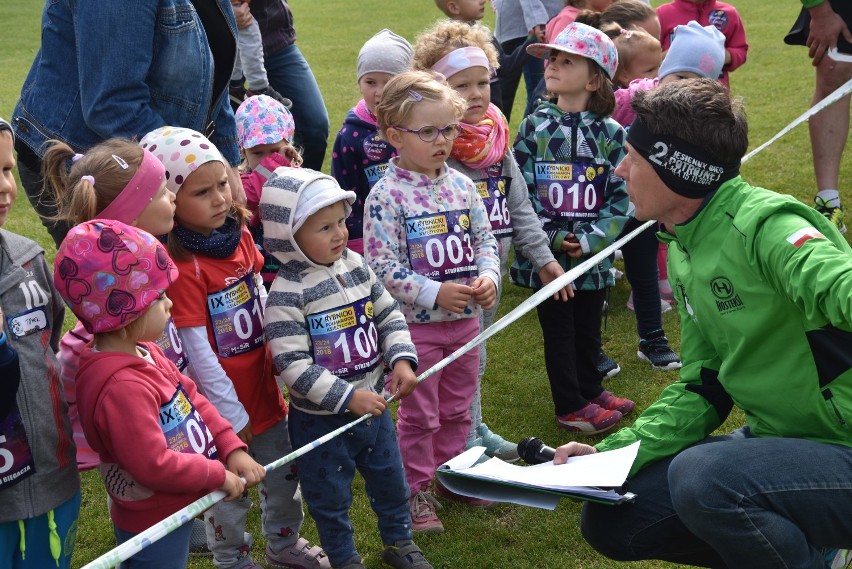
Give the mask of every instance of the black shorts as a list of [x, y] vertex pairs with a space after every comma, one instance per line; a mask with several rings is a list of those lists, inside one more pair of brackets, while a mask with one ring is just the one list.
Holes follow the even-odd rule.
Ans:
[[[800, 14], [790, 31], [785, 37], [784, 42], [790, 45], [800, 45], [804, 46], [808, 37], [811, 18], [808, 10], [802, 9]], [[832, 8], [844, 21], [852, 30], [852, 1], [848, 0], [828, 0]], [[852, 45], [841, 36], [838, 39], [837, 48], [839, 52], [846, 54], [852, 54]]]

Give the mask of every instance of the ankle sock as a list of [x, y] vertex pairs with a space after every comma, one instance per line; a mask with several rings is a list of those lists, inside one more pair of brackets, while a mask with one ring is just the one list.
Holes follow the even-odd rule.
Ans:
[[820, 190], [817, 194], [818, 197], [824, 199], [827, 206], [832, 207], [839, 207], [841, 204], [840, 198], [839, 191], [835, 189], [823, 189], [825, 190]]

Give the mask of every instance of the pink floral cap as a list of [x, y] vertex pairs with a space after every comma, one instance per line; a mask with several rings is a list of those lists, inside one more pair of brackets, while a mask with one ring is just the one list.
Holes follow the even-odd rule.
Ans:
[[123, 328], [141, 316], [178, 277], [178, 270], [163, 246], [155, 237], [144, 231], [115, 220], [97, 219], [76, 225], [68, 233], [59, 248], [55, 259], [54, 284], [68, 306], [90, 333], [110, 332]]
[[165, 166], [166, 184], [168, 189], [177, 194], [187, 177], [203, 164], [213, 161], [221, 161], [225, 166], [227, 171], [230, 167], [216, 146], [202, 134], [192, 129], [180, 127], [164, 126], [148, 133], [140, 140], [139, 145], [153, 154]]
[[293, 137], [295, 126], [294, 119], [289, 110], [276, 100], [266, 95], [257, 95], [245, 99], [238, 108], [235, 114], [238, 143], [241, 149], [252, 148], [259, 145], [277, 143], [283, 140], [289, 143]]
[[610, 79], [614, 76], [618, 65], [618, 58], [617, 49], [611, 39], [606, 34], [595, 28], [581, 23], [573, 22], [565, 27], [551, 43], [535, 43], [526, 47], [527, 53], [535, 57], [544, 59], [548, 58], [552, 50], [556, 50], [574, 54], [593, 60], [603, 69]]

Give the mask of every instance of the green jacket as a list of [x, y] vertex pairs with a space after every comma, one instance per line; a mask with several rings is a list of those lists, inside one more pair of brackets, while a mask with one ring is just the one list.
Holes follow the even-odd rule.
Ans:
[[676, 296], [682, 329], [680, 381], [665, 388], [659, 399], [638, 418], [633, 426], [614, 433], [596, 446], [601, 451], [623, 447], [637, 440], [643, 441], [631, 474], [649, 464], [676, 453], [706, 437], [722, 424], [734, 404], [743, 410], [752, 433], [759, 437], [789, 437], [852, 446], [852, 250], [833, 225], [816, 211], [790, 197], [754, 187], [737, 177], [725, 183], [687, 223], [675, 226], [676, 235], [661, 234], [662, 239], [669, 242], [668, 271]]

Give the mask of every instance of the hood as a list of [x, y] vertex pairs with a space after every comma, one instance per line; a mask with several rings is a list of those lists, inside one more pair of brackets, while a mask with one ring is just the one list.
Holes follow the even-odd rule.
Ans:
[[358, 128], [359, 129], [364, 129], [376, 132], [378, 131], [377, 125], [362, 118], [355, 112], [355, 109], [349, 110], [344, 119], [343, 124]]

